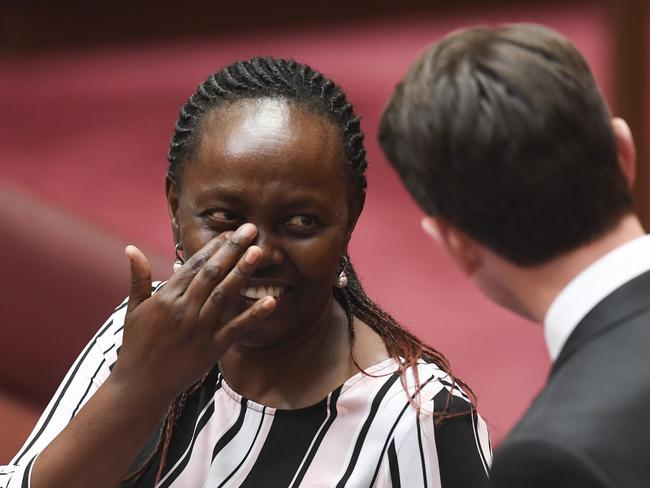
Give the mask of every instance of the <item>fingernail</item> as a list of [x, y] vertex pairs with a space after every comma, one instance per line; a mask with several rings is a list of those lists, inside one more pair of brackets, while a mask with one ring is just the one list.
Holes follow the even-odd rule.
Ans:
[[246, 253], [244, 258], [246, 263], [249, 264], [253, 264], [259, 259], [260, 253], [258, 252], [258, 248], [249, 248]]
[[275, 304], [275, 299], [271, 297], [265, 297], [261, 303], [261, 307], [266, 311], [272, 310], [274, 308]]
[[254, 225], [249, 223], [245, 223], [237, 229], [236, 234], [239, 237], [250, 238], [254, 236], [256, 232], [256, 229]]

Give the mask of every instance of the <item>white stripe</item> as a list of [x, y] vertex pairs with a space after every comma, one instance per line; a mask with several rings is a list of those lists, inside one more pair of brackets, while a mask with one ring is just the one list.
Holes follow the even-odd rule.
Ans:
[[[41, 452], [69, 423], [72, 413], [86, 391], [91, 378], [104, 359], [101, 348], [97, 345], [97, 340], [100, 334], [113, 336], [113, 332], [117, 326], [113, 316], [106, 321], [77, 358], [69, 370], [23, 446], [12, 460], [10, 464], [15, 464], [18, 459], [22, 458], [20, 464], [25, 466], [32, 457]], [[99, 385], [95, 384], [95, 388], [90, 388], [89, 397], [97, 390]], [[27, 451], [27, 447], [38, 435], [39, 437]], [[112, 319], [114, 321], [106, 330], [102, 331]], [[57, 402], [59, 403], [57, 410], [53, 412], [54, 407]], [[72, 377], [74, 370], [78, 367], [76, 376]], [[70, 383], [64, 393], [65, 386], [70, 379]], [[108, 370], [108, 365], [104, 363], [104, 367]], [[52, 417], [47, 421], [52, 412]], [[82, 361], [84, 354], [86, 358]]]
[[[222, 450], [213, 461], [206, 482], [203, 486], [213, 488], [220, 486], [231, 475], [225, 487], [238, 486], [250, 471], [265, 441], [274, 418], [265, 412], [249, 408], [244, 419], [243, 425], [237, 434], [230, 442], [227, 449]], [[236, 402], [232, 398], [228, 398], [232, 402]]]
[[[159, 482], [156, 486], [160, 486], [162, 484], [173, 474], [176, 469], [183, 461], [190, 451], [191, 443], [190, 443], [175, 464]], [[201, 411], [198, 416], [195, 422], [191, 439], [194, 439], [196, 436], [196, 429], [198, 428], [198, 424], [199, 420], [203, 417], [210, 406], [214, 404], [215, 400], [216, 399], [212, 398]]]
[[489, 441], [489, 436], [487, 426], [482, 417], [475, 412], [475, 417], [474, 434], [479, 456], [482, 452], [481, 460], [487, 475], [489, 475], [489, 469], [492, 459], [492, 454]]
[[215, 412], [200, 432], [196, 434], [196, 424], [192, 438], [196, 438], [189, 462], [171, 486], [180, 486], [197, 487], [202, 485], [208, 478], [214, 447], [222, 437], [237, 421], [242, 405], [233, 405], [231, 401], [226, 403], [223, 398], [226, 394], [221, 389], [217, 390], [211, 403], [215, 404]]
[[300, 486], [333, 486], [343, 475], [348, 465], [360, 431], [370, 411], [372, 402], [378, 391], [389, 377], [375, 378], [367, 376], [361, 376], [356, 378], [354, 382], [344, 385], [340, 394], [337, 404], [337, 418], [329, 429], [304, 477]]
[[[223, 488], [236, 488], [240, 487], [255, 465], [255, 463], [265, 443], [273, 423], [275, 417], [267, 412], [259, 414], [262, 416], [261, 427], [257, 435], [257, 439], [253, 441], [254, 432], [250, 440], [252, 447], [248, 456], [246, 456], [244, 464], [239, 468], [235, 474]], [[244, 456], [248, 450], [248, 448], [243, 452]], [[212, 488], [212, 485], [208, 485]]]

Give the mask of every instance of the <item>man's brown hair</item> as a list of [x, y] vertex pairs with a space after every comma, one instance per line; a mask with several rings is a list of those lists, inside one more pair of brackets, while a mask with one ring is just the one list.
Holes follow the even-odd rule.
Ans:
[[539, 25], [519, 24], [494, 28], [476, 27], [453, 32], [422, 54], [396, 89], [383, 114], [380, 125], [380, 142], [388, 158], [417, 202], [427, 214], [440, 216], [504, 257], [520, 265], [538, 264], [597, 238], [618, 222], [623, 215], [632, 211], [631, 194], [619, 165], [609, 112], [586, 62], [574, 46], [560, 34]]

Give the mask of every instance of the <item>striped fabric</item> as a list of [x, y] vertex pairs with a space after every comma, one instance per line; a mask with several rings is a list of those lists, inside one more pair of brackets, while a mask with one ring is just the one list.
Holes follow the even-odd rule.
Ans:
[[[157, 487], [383, 487], [429, 488], [458, 486], [479, 487], [487, 485], [487, 470], [491, 460], [491, 450], [485, 423], [478, 415], [469, 414], [435, 425], [431, 412], [443, 409], [447, 403], [450, 384], [447, 375], [433, 364], [421, 363], [417, 370], [423, 387], [418, 399], [413, 396], [415, 381], [411, 370], [408, 376], [409, 396], [405, 391], [396, 370], [396, 361], [388, 359], [351, 378], [316, 405], [298, 410], [280, 410], [264, 406], [243, 398], [231, 389], [218, 371], [210, 375], [203, 388], [189, 399], [180, 418], [169, 453], [166, 473]], [[30, 472], [34, 459], [65, 426], [107, 378], [119, 352], [126, 309], [124, 302], [89, 343], [71, 368], [22, 449], [8, 466], [0, 467], [0, 488], [30, 488]], [[455, 388], [451, 408], [460, 411], [469, 409], [468, 398]], [[137, 485], [151, 487], [154, 473], [152, 468]], [[419, 416], [409, 401], [413, 397], [422, 406]]]

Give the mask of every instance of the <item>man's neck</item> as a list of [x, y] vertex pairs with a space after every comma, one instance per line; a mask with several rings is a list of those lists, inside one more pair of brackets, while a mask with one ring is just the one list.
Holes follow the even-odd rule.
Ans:
[[499, 264], [509, 288], [512, 292], [512, 298], [514, 311], [536, 322], [542, 323], [551, 304], [562, 290], [577, 276], [590, 265], [616, 248], [645, 234], [644, 230], [635, 215], [628, 215], [623, 218], [615, 228], [600, 238], [586, 245], [557, 257], [546, 263], [532, 267], [521, 267], [505, 261]]

